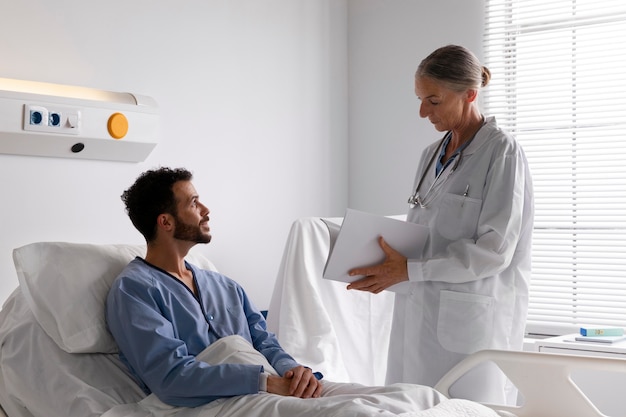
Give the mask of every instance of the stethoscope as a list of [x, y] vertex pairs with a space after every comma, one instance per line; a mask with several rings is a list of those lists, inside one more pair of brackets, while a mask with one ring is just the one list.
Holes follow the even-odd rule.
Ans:
[[[422, 197], [419, 192], [422, 184], [426, 176], [447, 140], [453, 135], [451, 131], [446, 133], [433, 153], [426, 168], [421, 176], [414, 193], [408, 199], [408, 204], [411, 209], [416, 207], [423, 208], [427, 208], [427, 206], [436, 196], [435, 191], [439, 189], [456, 170], [459, 166], [463, 158], [464, 151], [472, 141], [485, 123], [485, 119], [483, 116], [483, 122], [470, 139], [464, 143], [459, 151], [452, 156], [454, 162], [449, 162], [436, 176], [433, 182]], [[439, 181], [444, 172], [448, 172], [442, 181]], [[469, 185], [465, 192], [465, 197], [469, 189]], [[448, 166], [452, 166], [449, 171], [447, 169]]]

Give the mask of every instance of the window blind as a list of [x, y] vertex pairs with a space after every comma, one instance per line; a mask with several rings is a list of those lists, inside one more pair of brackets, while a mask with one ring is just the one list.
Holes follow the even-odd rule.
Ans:
[[581, 325], [612, 325], [626, 327], [626, 3], [622, 0], [485, 0], [484, 63], [492, 71], [492, 80], [483, 93], [485, 113], [495, 116], [500, 126], [514, 134], [526, 152], [534, 182], [536, 211], [533, 240], [533, 270], [531, 282], [527, 333], [554, 335], [576, 332]]

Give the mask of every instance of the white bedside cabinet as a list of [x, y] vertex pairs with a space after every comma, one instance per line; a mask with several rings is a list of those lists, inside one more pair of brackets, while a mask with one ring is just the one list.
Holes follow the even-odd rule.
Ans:
[[543, 339], [535, 341], [535, 350], [540, 352], [566, 354], [589, 356], [614, 357], [626, 359], [626, 340], [621, 342], [611, 343], [583, 342], [575, 341], [576, 333], [570, 335], [560, 336]]
[[[626, 417], [625, 393], [626, 385], [626, 374], [598, 371], [573, 370], [572, 375], [572, 380], [598, 407], [601, 412], [612, 417]], [[592, 356], [618, 358], [625, 359], [624, 366], [626, 366], [626, 341], [611, 343], [583, 342], [575, 341], [576, 334], [548, 338], [535, 341], [535, 350], [539, 352], [585, 356]]]

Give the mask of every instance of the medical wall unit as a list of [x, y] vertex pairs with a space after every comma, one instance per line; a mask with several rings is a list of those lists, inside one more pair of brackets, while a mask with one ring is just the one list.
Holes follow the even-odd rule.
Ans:
[[7, 154], [133, 162], [144, 161], [158, 143], [158, 105], [152, 98], [137, 94], [114, 92], [82, 87], [12, 79], [0, 78], [0, 153]]

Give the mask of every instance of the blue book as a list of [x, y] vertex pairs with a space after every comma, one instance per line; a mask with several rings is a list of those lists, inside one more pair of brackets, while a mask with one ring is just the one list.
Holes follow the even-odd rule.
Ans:
[[620, 336], [624, 335], [624, 329], [620, 327], [609, 327], [591, 326], [586, 327], [580, 327], [580, 334], [583, 336]]

